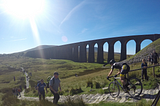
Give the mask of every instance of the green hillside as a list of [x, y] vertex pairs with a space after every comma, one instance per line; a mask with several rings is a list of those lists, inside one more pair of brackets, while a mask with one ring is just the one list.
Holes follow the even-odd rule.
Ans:
[[150, 54], [154, 51], [152, 50], [156, 50], [157, 53], [160, 54], [160, 38], [158, 39], [147, 46], [140, 51], [136, 54], [132, 56], [126, 60], [124, 61], [131, 64], [136, 62], [140, 62], [143, 58], [147, 60], [148, 56], [150, 56]]
[[[60, 77], [61, 82], [62, 90], [61, 94], [65, 95], [82, 94], [94, 94], [99, 93], [101, 94], [108, 93], [108, 91], [104, 91], [100, 88], [102, 88], [106, 86], [111, 82], [106, 79], [106, 77], [111, 69], [103, 68], [102, 67], [103, 64], [93, 63], [86, 63], [74, 62], [69, 60], [51, 59], [46, 59], [34, 58], [24, 57], [22, 52], [21, 56], [20, 54], [13, 54], [2, 56], [0, 56], [0, 77], [1, 81], [0, 84], [2, 85], [0, 88], [0, 99], [10, 95], [12, 95], [13, 94], [7, 94], [6, 92], [10, 91], [10, 93], [12, 88], [20, 86], [24, 86], [25, 82], [24, 77], [25, 77], [21, 71], [20, 73], [20, 67], [23, 67], [28, 73], [32, 73], [32, 76], [28, 76], [30, 77], [30, 87], [25, 93], [26, 96], [32, 96], [36, 97], [38, 96], [38, 92], [34, 88], [37, 83], [38, 80], [42, 79], [46, 80], [48, 76], [52, 76], [55, 71], [57, 71], [60, 73]], [[149, 45], [135, 55], [130, 57], [127, 61], [131, 61], [135, 59], [141, 59], [141, 56], [147, 57], [153, 50], [154, 48], [159, 54], [160, 52], [160, 39], [158, 39], [158, 40]], [[158, 77], [153, 79], [152, 70], [151, 68], [146, 71], [148, 71], [149, 81], [144, 81], [143, 84], [144, 89], [153, 89], [157, 86], [157, 82], [159, 82], [160, 81]], [[141, 78], [141, 70], [134, 72], [132, 72], [128, 75], [132, 76], [136, 76], [137, 78]], [[130, 65], [131, 70], [134, 69], [140, 68], [140, 63], [136, 63]], [[155, 70], [156, 75], [160, 75], [160, 67], [156, 67]], [[12, 99], [8, 98], [2, 101], [1, 100], [0, 105], [6, 103]], [[120, 54], [115, 54], [115, 60], [119, 61]], [[94, 85], [91, 91], [91, 87], [87, 87], [87, 85], [91, 82]], [[104, 53], [104, 59], [106, 62], [108, 54], [107, 53]], [[48, 96], [52, 96], [51, 92], [50, 92], [45, 95]], [[28, 103], [27, 101], [19, 101], [19, 104], [23, 102]], [[12, 81], [14, 76], [16, 77], [16, 81]], [[116, 69], [113, 73], [113, 75], [117, 73]], [[76, 73], [78, 76], [77, 78], [75, 75]], [[95, 58], [97, 54], [95, 52]], [[81, 91], [82, 89], [82, 92], [78, 92], [79, 90]], [[17, 100], [16, 98], [13, 99]], [[5, 90], [7, 89], [8, 91]]]

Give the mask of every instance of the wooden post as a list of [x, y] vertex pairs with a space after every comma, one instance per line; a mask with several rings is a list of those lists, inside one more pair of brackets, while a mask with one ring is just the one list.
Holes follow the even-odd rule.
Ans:
[[152, 68], [153, 74], [154, 78], [155, 76], [155, 67]]

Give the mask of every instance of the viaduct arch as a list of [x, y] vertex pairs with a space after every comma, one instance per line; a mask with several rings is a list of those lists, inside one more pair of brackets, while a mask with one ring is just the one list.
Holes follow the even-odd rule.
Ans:
[[[104, 43], [108, 42], [108, 61], [112, 59], [114, 59], [114, 44], [118, 41], [120, 41], [121, 45], [121, 53], [120, 60], [122, 60], [126, 59], [126, 45], [128, 41], [133, 40], [136, 42], [136, 53], [140, 51], [141, 47], [141, 42], [146, 39], [151, 39], [149, 40], [154, 41], [160, 38], [160, 34], [152, 34], [148, 35], [140, 35], [128, 36], [118, 37], [108, 38], [93, 40], [81, 42], [64, 45], [55, 47], [49, 48], [43, 50], [44, 57], [43, 58], [61, 59], [65, 59], [72, 60], [76, 62], [87, 62], [91, 63], [95, 62], [94, 51], [94, 45], [96, 44], [98, 45], [97, 58], [97, 62], [99, 63], [103, 63], [104, 58], [103, 57], [103, 47]], [[39, 56], [37, 52], [39, 51], [33, 51], [27, 54], [32, 57], [35, 56], [39, 57]], [[89, 45], [88, 56], [88, 61], [87, 59], [87, 55], [86, 46]]]

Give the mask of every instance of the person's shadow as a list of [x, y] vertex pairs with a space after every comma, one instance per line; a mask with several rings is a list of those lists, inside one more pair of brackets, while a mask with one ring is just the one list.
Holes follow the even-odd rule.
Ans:
[[132, 98], [136, 100], [147, 99], [151, 99], [149, 100], [154, 99], [155, 99], [157, 94], [152, 94], [154, 95], [150, 94], [145, 94], [141, 97], [139, 96]]
[[150, 94], [144, 94], [142, 98], [147, 99], [155, 99], [157, 94], [152, 95]]

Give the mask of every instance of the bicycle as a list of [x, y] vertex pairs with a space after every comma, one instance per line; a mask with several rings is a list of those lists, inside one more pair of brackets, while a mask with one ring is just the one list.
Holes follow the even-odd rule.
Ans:
[[[142, 84], [140, 80], [136, 78], [128, 78], [130, 79], [126, 78], [125, 79], [127, 80], [128, 86], [127, 92], [126, 92], [126, 88], [125, 90], [122, 85], [116, 80], [121, 78], [119, 77], [118, 77], [112, 76], [108, 78], [112, 78], [113, 77], [114, 79], [115, 80], [110, 83], [108, 88], [111, 96], [114, 98], [118, 97], [120, 92], [119, 85], [121, 87], [123, 91], [129, 94], [130, 96], [134, 98], [134, 97], [138, 97], [142, 92], [143, 88]], [[107, 79], [110, 81], [112, 80]]]

